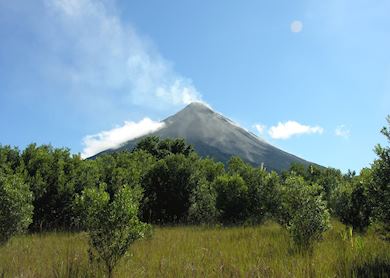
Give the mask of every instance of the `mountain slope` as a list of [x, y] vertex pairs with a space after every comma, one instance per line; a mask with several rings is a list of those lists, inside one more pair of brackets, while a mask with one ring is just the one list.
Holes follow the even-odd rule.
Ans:
[[[270, 170], [282, 171], [288, 168], [294, 162], [309, 165], [309, 162], [279, 149], [262, 140], [253, 134], [234, 124], [233, 122], [200, 103], [192, 103], [174, 115], [164, 120], [165, 126], [157, 131], [147, 135], [148, 136], [154, 135], [163, 138], [184, 138], [188, 143], [192, 144], [197, 152], [202, 156], [210, 156], [214, 158], [218, 161], [227, 162], [231, 156], [235, 155], [240, 157], [245, 161], [257, 166], [263, 163], [266, 168]], [[124, 143], [120, 148], [104, 151], [94, 157], [106, 152], [113, 152], [133, 149], [141, 137]]]

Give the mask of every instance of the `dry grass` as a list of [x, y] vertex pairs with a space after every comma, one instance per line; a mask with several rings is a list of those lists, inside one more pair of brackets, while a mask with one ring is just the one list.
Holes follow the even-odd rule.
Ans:
[[[379, 239], [372, 233], [362, 236], [355, 236], [352, 240], [343, 238], [344, 226], [334, 221], [332, 230], [326, 233], [324, 240], [316, 245], [312, 256], [295, 253], [288, 235], [278, 224], [270, 223], [255, 227], [208, 228], [196, 227], [174, 227], [156, 228], [152, 238], [139, 241], [132, 246], [128, 256], [121, 261], [115, 272], [116, 277], [368, 277], [378, 275], [375, 277], [388, 277], [390, 270], [390, 244]], [[87, 235], [83, 233], [76, 234], [58, 233], [48, 233], [23, 236], [12, 239], [7, 245], [0, 248], [0, 277], [51, 277], [104, 277], [102, 270], [95, 264], [89, 264], [87, 252]]]

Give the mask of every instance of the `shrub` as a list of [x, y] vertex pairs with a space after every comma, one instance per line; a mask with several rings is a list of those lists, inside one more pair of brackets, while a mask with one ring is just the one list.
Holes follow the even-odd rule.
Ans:
[[358, 231], [362, 232], [367, 228], [370, 223], [370, 218], [372, 209], [372, 205], [369, 198], [368, 187], [371, 183], [371, 173], [370, 169], [363, 169], [359, 176], [354, 177], [335, 190], [332, 203], [333, 209], [337, 217], [346, 225], [352, 227]]
[[190, 205], [190, 197], [196, 185], [192, 178], [195, 164], [197, 158], [191, 157], [186, 157], [182, 154], [171, 154], [160, 160], [147, 172], [142, 181], [142, 185], [144, 190], [144, 194], [142, 210], [142, 219], [148, 222], [165, 224], [170, 223], [176, 223], [187, 220], [188, 216], [188, 212]]
[[218, 216], [218, 212], [216, 208], [216, 193], [215, 189], [211, 185], [211, 184], [205, 180], [201, 180], [196, 188], [192, 194], [190, 198], [191, 205], [189, 209], [189, 214], [188, 219], [190, 223], [197, 224], [212, 224], [217, 222]]
[[293, 215], [292, 219], [290, 220], [288, 229], [295, 244], [300, 251], [312, 251], [313, 243], [316, 241], [321, 239], [323, 234], [329, 227], [330, 216], [324, 202], [320, 196], [314, 196], [308, 198], [302, 205]]
[[114, 269], [117, 263], [127, 252], [130, 245], [137, 239], [144, 237], [149, 228], [147, 224], [140, 222], [138, 218], [139, 201], [141, 197], [141, 193], [140, 189], [134, 188], [134, 189], [124, 186], [110, 199], [109, 194], [105, 191], [106, 187], [103, 183], [99, 188], [84, 189], [83, 194], [76, 199], [76, 206], [83, 208], [85, 210], [84, 219], [89, 234], [90, 256], [94, 259], [103, 261], [107, 269], [108, 277], [112, 277]]
[[5, 175], [4, 173], [0, 172], [0, 245], [5, 244], [13, 235], [24, 232], [32, 222], [33, 207], [32, 204], [32, 193], [22, 177], [16, 174]]
[[[390, 240], [390, 145], [385, 146], [377, 145], [375, 148], [375, 152], [378, 157], [374, 162], [372, 166], [373, 172], [373, 182], [370, 187], [369, 191], [371, 197], [373, 201], [373, 217], [377, 223], [378, 221], [382, 227], [381, 232], [385, 239]], [[390, 143], [390, 114], [387, 118], [388, 127], [383, 127], [381, 132], [386, 138], [389, 145]]]
[[244, 180], [237, 174], [231, 175], [226, 174], [218, 177], [213, 184], [217, 192], [216, 205], [221, 214], [221, 221], [227, 223], [233, 223], [242, 222], [245, 218], [247, 214], [248, 200], [248, 188]]
[[288, 177], [280, 187], [280, 204], [277, 213], [277, 217], [280, 224], [287, 226], [294, 215], [296, 211], [298, 211], [310, 196], [319, 196], [322, 188], [315, 184], [310, 185], [300, 176], [292, 175]]
[[330, 216], [321, 194], [320, 193], [322, 188], [315, 184], [308, 185], [302, 177], [292, 176], [288, 176], [281, 189], [281, 198], [282, 202], [279, 214], [279, 220], [288, 230], [295, 244], [299, 251], [312, 251], [313, 243], [318, 240], [321, 239], [323, 232], [327, 230], [329, 226]]

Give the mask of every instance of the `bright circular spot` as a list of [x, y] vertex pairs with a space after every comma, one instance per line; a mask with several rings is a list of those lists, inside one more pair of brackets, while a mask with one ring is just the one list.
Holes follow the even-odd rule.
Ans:
[[292, 22], [290, 26], [292, 32], [297, 33], [301, 32], [303, 28], [303, 23], [301, 21], [297, 20], [296, 20]]

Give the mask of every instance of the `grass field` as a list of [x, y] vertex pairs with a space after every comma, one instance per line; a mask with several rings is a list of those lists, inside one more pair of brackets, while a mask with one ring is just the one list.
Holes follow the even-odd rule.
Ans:
[[[115, 277], [371, 277], [388, 277], [390, 270], [390, 243], [379, 240], [372, 232], [363, 236], [355, 235], [352, 240], [345, 237], [345, 228], [337, 222], [333, 222], [333, 228], [326, 233], [323, 241], [316, 245], [312, 256], [296, 253], [285, 230], [275, 223], [269, 223], [255, 227], [208, 228], [196, 227], [172, 227], [156, 228], [152, 237], [135, 243], [131, 248], [129, 255], [122, 260], [115, 271]], [[15, 237], [6, 246], [0, 247], [0, 277], [104, 277], [103, 269], [93, 262], [89, 262], [88, 256], [87, 235], [83, 233], [45, 233]]]

